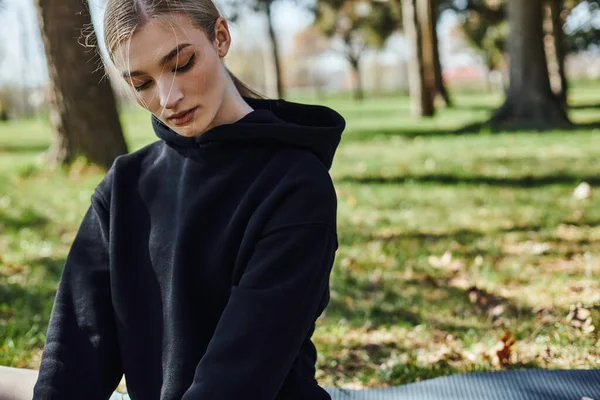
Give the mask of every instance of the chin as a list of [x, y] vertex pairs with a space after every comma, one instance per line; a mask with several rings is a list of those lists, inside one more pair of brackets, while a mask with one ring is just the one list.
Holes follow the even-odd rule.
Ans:
[[190, 126], [183, 126], [175, 127], [171, 126], [171, 129], [178, 134], [185, 137], [192, 137], [197, 135], [203, 131], [203, 129], [202, 128], [198, 128], [197, 124], [194, 128], [191, 124]]

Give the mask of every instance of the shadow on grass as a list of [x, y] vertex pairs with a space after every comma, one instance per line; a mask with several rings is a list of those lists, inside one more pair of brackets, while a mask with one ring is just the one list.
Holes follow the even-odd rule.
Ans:
[[[469, 244], [482, 237], [491, 234], [495, 232], [486, 232], [467, 229], [461, 229], [442, 232], [407, 231], [407, 232], [388, 234], [376, 234], [370, 233], [367, 227], [357, 230], [351, 227], [340, 225], [339, 230], [344, 233], [341, 237], [341, 244], [345, 246], [352, 247], [362, 243], [366, 243], [374, 241], [381, 241], [387, 243], [402, 241], [417, 241], [423, 245], [444, 241], [451, 240], [461, 244]], [[529, 227], [523, 227], [524, 231]]]
[[[359, 141], [364, 141], [371, 140], [375, 138], [383, 138], [400, 137], [408, 139], [412, 139], [416, 137], [439, 136], [452, 136], [457, 134], [455, 130], [449, 129], [442, 129], [438, 128], [432, 129], [421, 129], [412, 127], [414, 128], [383, 129], [364, 130], [358, 131], [352, 131], [343, 135], [341, 140], [344, 142]], [[467, 133], [478, 134], [479, 132], [474, 131]]]
[[[413, 359], [409, 362], [404, 364], [396, 364], [393, 368], [389, 376], [389, 385], [396, 386], [444, 376], [453, 375], [462, 373], [485, 372], [489, 370], [488, 366], [473, 365], [468, 369], [456, 367], [448, 360], [441, 360], [434, 364], [422, 365], [417, 364]], [[506, 369], [538, 369], [543, 367], [538, 363], [532, 361], [527, 363], [519, 363], [507, 366]]]
[[518, 232], [537, 232], [544, 228], [540, 225], [522, 225], [509, 228], [504, 228], [487, 231], [479, 231], [468, 229], [458, 229], [439, 233], [414, 231], [384, 236], [371, 236], [365, 239], [369, 241], [380, 239], [387, 241], [392, 241], [406, 239], [416, 239], [422, 241], [428, 242], [444, 240], [452, 240], [462, 244], [471, 243], [475, 240], [481, 237], [488, 236], [491, 234], [498, 234]]
[[44, 314], [48, 311], [50, 306], [53, 302], [54, 292], [48, 288], [37, 288], [25, 287], [20, 284], [14, 283], [9, 284], [0, 285], [0, 306], [2, 306], [2, 312], [0, 312], [0, 318], [2, 319], [14, 317], [14, 323], [19, 324], [25, 324], [31, 322], [31, 317]]
[[[0, 285], [0, 322], [3, 327], [1, 336], [16, 339], [32, 334], [33, 330], [43, 333], [47, 328], [52, 306], [56, 292], [56, 288], [65, 262], [64, 258], [40, 258], [26, 261], [31, 269], [28, 275], [37, 275], [36, 283], [20, 282]], [[37, 344], [30, 343], [31, 346], [43, 346], [43, 340], [35, 335]], [[0, 274], [0, 279], [8, 278], [5, 274]], [[41, 272], [38, 276], [37, 272]]]
[[[373, 328], [381, 326], [397, 326], [412, 327], [425, 323], [460, 337], [478, 322], [489, 321], [493, 318], [492, 311], [495, 306], [502, 305], [505, 310], [501, 317], [516, 318], [528, 318], [534, 316], [530, 309], [517, 304], [511, 299], [474, 288], [465, 289], [451, 285], [448, 277], [435, 277], [425, 273], [410, 279], [381, 279], [374, 282], [364, 274], [339, 271], [335, 276], [332, 288], [334, 293], [327, 308], [327, 318], [338, 319], [342, 318], [352, 325], [361, 326], [368, 320]], [[486, 301], [473, 303], [473, 291]]]
[[20, 215], [16, 216], [8, 215], [4, 212], [0, 210], [0, 232], [5, 231], [18, 231], [24, 228], [41, 228], [47, 226], [49, 222], [47, 218], [40, 214], [32, 208], [26, 208], [21, 211]]
[[579, 176], [567, 174], [558, 174], [543, 176], [504, 177], [484, 176], [460, 176], [453, 174], [429, 174], [427, 175], [410, 175], [388, 176], [353, 176], [347, 175], [336, 179], [337, 182], [367, 184], [392, 184], [417, 183], [425, 183], [455, 185], [459, 184], [482, 185], [512, 187], [530, 188], [551, 185], [576, 185], [584, 181], [591, 185], [596, 185], [600, 184], [600, 176]]
[[450, 109], [453, 110], [478, 111], [480, 112], [485, 111], [492, 113], [492, 112], [498, 108], [498, 105], [475, 104], [461, 103], [460, 104], [456, 104]]
[[541, 130], [534, 126], [529, 126], [516, 125], [512, 126], [508, 124], [501, 127], [490, 126], [486, 121], [482, 122], [475, 122], [456, 129], [430, 128], [424, 127], [420, 128], [413, 125], [407, 128], [400, 127], [391, 129], [365, 129], [358, 131], [351, 131], [343, 135], [342, 140], [346, 142], [355, 141], [366, 141], [375, 138], [384, 138], [399, 137], [409, 139], [413, 139], [417, 137], [457, 136], [468, 135], [477, 135], [501, 133], [511, 134], [512, 133], [517, 134], [525, 132], [532, 133], [538, 133], [546, 135], [551, 134], [564, 134], [565, 131], [576, 131], [600, 129], [600, 121], [596, 122], [577, 124], [573, 124], [569, 126], [554, 130]]
[[9, 144], [11, 145], [0, 145], [0, 153], [38, 153], [45, 152], [50, 147], [46, 144], [35, 144], [15, 145]]
[[[547, 256], [554, 256], [560, 258], [569, 257], [576, 253], [584, 253], [591, 246], [596, 246], [600, 243], [600, 239], [588, 238], [574, 238], [570, 240], [562, 238], [552, 237], [551, 233], [561, 224], [578, 227], [587, 227], [591, 228], [600, 225], [600, 220], [590, 219], [575, 221], [565, 219], [563, 220], [550, 221], [546, 224], [519, 225], [508, 228], [501, 228], [486, 230], [456, 229], [439, 232], [411, 231], [396, 233], [375, 233], [368, 227], [347, 226], [342, 223], [339, 228], [342, 233], [340, 237], [340, 245], [347, 247], [363, 246], [371, 242], [380, 242], [388, 255], [396, 257], [406, 257], [436, 254], [444, 251], [451, 243], [460, 245], [460, 248], [453, 250], [453, 255], [468, 259], [482, 255], [482, 250], [472, 245], [480, 240], [487, 238], [501, 238], [506, 234], [519, 233], [524, 241], [532, 234], [542, 234], [540, 240], [551, 245], [549, 249], [543, 253]], [[510, 256], [499, 248], [494, 251], [493, 257], [498, 258]]]
[[580, 104], [570, 105], [569, 108], [571, 110], [576, 110], [595, 109], [600, 109], [600, 103], [578, 103]]

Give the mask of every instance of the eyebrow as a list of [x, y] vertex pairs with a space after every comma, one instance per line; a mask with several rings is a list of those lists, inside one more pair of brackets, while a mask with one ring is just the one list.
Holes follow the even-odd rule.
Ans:
[[[161, 65], [165, 65], [175, 57], [176, 57], [181, 50], [192, 45], [189, 43], [184, 43], [179, 45], [171, 51], [165, 56], [160, 60]], [[136, 71], [128, 72], [127, 71], [122, 74], [123, 78], [133, 77], [137, 76], [144, 75], [144, 73], [140, 71]]]

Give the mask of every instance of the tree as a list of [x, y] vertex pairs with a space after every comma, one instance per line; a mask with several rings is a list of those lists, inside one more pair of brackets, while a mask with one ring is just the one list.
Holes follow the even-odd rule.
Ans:
[[[439, 53], [439, 49], [436, 48], [437, 42], [436, 23], [434, 13], [433, 0], [417, 0], [417, 12], [418, 28], [421, 39], [420, 43], [423, 60], [425, 83], [431, 97], [431, 102], [433, 103], [437, 92], [436, 71], [436, 53]], [[440, 75], [441, 73], [441, 65], [440, 67]]]
[[376, 49], [381, 49], [389, 37], [399, 27], [399, 12], [391, 2], [371, 2], [364, 0], [318, 0], [315, 12], [315, 24], [327, 37], [338, 40], [342, 45], [341, 52], [349, 63], [352, 71], [354, 86], [354, 98], [361, 101], [364, 97], [364, 91], [362, 85], [360, 63], [363, 53], [369, 46]]
[[[562, 18], [565, 23], [566, 42], [567, 52], [577, 52], [597, 49], [600, 44], [600, 29], [598, 29], [597, 22], [600, 17], [600, 0], [564, 0], [564, 9], [562, 14]], [[577, 6], [582, 11], [574, 23], [569, 23], [568, 18], [571, 11]], [[588, 15], [586, 19], [580, 18], [584, 15]]]
[[439, 40], [437, 32], [437, 27], [440, 16], [444, 9], [440, 6], [441, 0], [436, 0], [436, 4], [433, 9], [433, 24], [430, 26], [433, 28], [432, 39], [434, 62], [435, 89], [435, 93], [441, 97], [447, 107], [452, 107], [453, 104], [446, 86], [443, 80], [441, 61], [440, 57]]
[[[96, 163], [105, 168], [109, 168], [117, 156], [127, 152], [127, 148], [117, 114], [115, 97], [109, 82], [103, 78], [104, 74], [101, 68], [97, 68], [92, 60], [94, 52], [85, 49], [78, 41], [76, 35], [85, 26], [92, 26], [87, 2], [82, 5], [80, 0], [35, 0], [39, 24], [45, 47], [51, 88], [50, 107], [51, 121], [54, 128], [55, 140], [49, 154], [51, 163], [69, 163], [81, 154], [91, 162]], [[90, 39], [95, 40], [93, 29], [90, 34]]]
[[409, 74], [409, 87], [411, 102], [411, 111], [413, 115], [421, 117], [433, 116], [435, 113], [434, 103], [435, 83], [435, 76], [431, 48], [424, 44], [424, 37], [423, 32], [426, 32], [425, 39], [432, 40], [428, 26], [430, 22], [428, 12], [423, 16], [423, 11], [431, 5], [430, 0], [402, 0], [402, 10], [404, 31], [407, 38], [411, 44], [408, 70]]
[[[597, 11], [600, 0], [544, 0], [544, 20], [543, 24], [545, 37], [544, 42], [552, 90], [565, 108], [567, 104], [568, 82], [565, 69], [565, 61], [568, 53], [582, 51], [600, 44], [600, 33], [593, 27], [598, 17]], [[508, 40], [508, 24], [505, 20], [507, 13], [506, 0], [467, 0], [461, 8], [456, 7], [455, 2], [445, 4], [463, 15], [463, 32], [468, 39], [471, 45], [483, 54], [489, 69], [493, 70], [503, 63]], [[575, 29], [570, 29], [567, 21], [571, 11], [577, 6], [587, 7], [588, 18]], [[566, 34], [565, 30], [571, 31]]]
[[490, 124], [496, 126], [502, 126], [544, 129], [570, 125], [568, 117], [557, 98], [551, 91], [543, 39], [543, 17], [542, 0], [508, 0], [508, 18], [510, 29], [509, 51], [510, 63], [509, 69], [510, 77], [510, 84], [505, 102], [494, 114], [490, 120]]
[[564, 0], [547, 0], [545, 7], [545, 12], [544, 29], [547, 39], [544, 40], [549, 72], [551, 87], [563, 107], [567, 107], [568, 82], [565, 69], [566, 55], [566, 40], [564, 32], [565, 17], [568, 12], [564, 6]]
[[230, 10], [229, 20], [236, 21], [240, 16], [248, 7], [257, 12], [264, 14], [266, 18], [269, 38], [271, 46], [272, 57], [276, 74], [277, 90], [277, 96], [281, 98], [285, 97], [285, 88], [283, 82], [283, 72], [280, 53], [278, 37], [274, 29], [272, 9], [274, 4], [279, 0], [224, 0], [225, 8]]
[[273, 60], [275, 65], [277, 82], [277, 90], [279, 98], [283, 98], [285, 95], [284, 87], [282, 79], [282, 72], [279, 49], [278, 39], [273, 27], [272, 6], [274, 0], [261, 0], [256, 2], [258, 11], [264, 11], [267, 18], [269, 36], [271, 43], [273, 56]]

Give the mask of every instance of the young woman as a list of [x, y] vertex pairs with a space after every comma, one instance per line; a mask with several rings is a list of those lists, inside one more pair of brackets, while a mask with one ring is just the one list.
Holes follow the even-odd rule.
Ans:
[[160, 140], [136, 152], [118, 158], [91, 198], [91, 203], [67, 259], [54, 304], [41, 365], [33, 396], [37, 400], [109, 399], [124, 373], [132, 400], [219, 400], [330, 399], [314, 378], [316, 354], [311, 338], [316, 320], [329, 302], [329, 275], [337, 247], [336, 224], [336, 194], [328, 171], [345, 124], [341, 116], [329, 108], [254, 98], [255, 94], [229, 73], [223, 62], [231, 43], [228, 26], [211, 0], [108, 0], [104, 24], [105, 40], [111, 61], [135, 93], [139, 103], [152, 114], [153, 129]]

